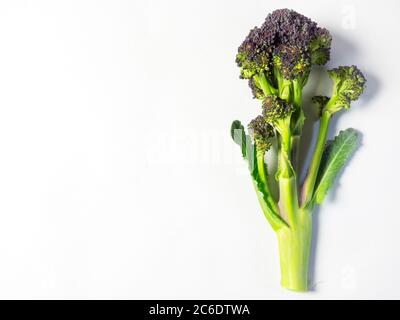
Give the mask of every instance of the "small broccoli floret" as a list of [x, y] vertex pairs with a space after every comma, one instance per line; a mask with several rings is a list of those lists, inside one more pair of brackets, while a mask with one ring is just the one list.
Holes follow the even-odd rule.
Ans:
[[270, 124], [266, 122], [263, 116], [259, 115], [249, 123], [248, 127], [250, 135], [251, 135], [256, 145], [257, 153], [262, 155], [271, 148], [272, 144], [272, 140], [274, 136], [274, 132], [273, 128]]
[[[240, 78], [247, 79], [251, 78], [255, 75], [264, 72], [268, 73], [269, 67], [269, 58], [267, 52], [261, 52], [257, 54], [254, 53], [255, 48], [255, 44], [249, 43], [245, 45], [246, 49], [240, 50], [236, 57], [236, 63], [240, 66], [241, 70]], [[254, 28], [250, 34], [255, 30]]]
[[332, 39], [331, 35], [327, 29], [318, 29], [316, 36], [311, 42], [309, 47], [311, 52], [311, 63], [317, 65], [323, 65], [329, 61], [330, 57], [330, 50]]
[[270, 123], [273, 123], [279, 120], [284, 119], [289, 116], [293, 111], [293, 105], [273, 95], [269, 95], [264, 99], [263, 104], [263, 114], [264, 116], [266, 121]]
[[258, 87], [259, 84], [255, 82], [256, 81], [252, 78], [250, 78], [249, 81], [249, 87], [251, 88], [253, 95], [253, 97], [258, 99], [263, 100], [265, 97], [264, 93], [262, 89]]
[[293, 104], [289, 103], [286, 101], [281, 99], [274, 95], [268, 95], [263, 101], [263, 106], [262, 104], [263, 112], [263, 116], [265, 121], [269, 123], [282, 135], [288, 135], [288, 132], [290, 132], [290, 121], [291, 115], [295, 108]]
[[366, 83], [366, 79], [362, 73], [355, 65], [343, 67], [343, 66], [329, 70], [328, 69], [328, 73], [331, 78], [334, 82], [334, 95], [340, 94], [345, 96], [352, 101], [357, 100], [363, 91]]
[[326, 105], [324, 109], [332, 113], [336, 112], [343, 108], [349, 109], [351, 101], [357, 100], [365, 88], [366, 80], [363, 74], [357, 67], [353, 65], [354, 66], [342, 66], [327, 71], [329, 75], [333, 82], [332, 97]]
[[287, 46], [283, 45], [275, 50], [275, 53], [273, 59], [274, 65], [276, 69], [277, 76], [281, 75], [285, 79], [294, 79], [303, 77], [308, 76], [310, 69], [311, 65], [310, 60], [305, 57], [302, 51], [297, 47]]

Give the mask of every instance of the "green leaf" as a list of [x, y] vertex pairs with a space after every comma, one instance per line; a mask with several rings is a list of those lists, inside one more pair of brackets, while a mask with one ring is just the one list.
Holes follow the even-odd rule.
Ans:
[[273, 205], [273, 199], [271, 195], [265, 191], [264, 184], [259, 178], [252, 175], [252, 179], [258, 199], [265, 217], [268, 221], [273, 229], [273, 230], [277, 231], [279, 229], [283, 227], [289, 227], [287, 223], [280, 217], [279, 213], [274, 210]]
[[252, 142], [251, 137], [245, 133], [245, 129], [239, 120], [234, 120], [231, 126], [231, 136], [235, 143], [241, 147], [242, 156], [248, 161], [250, 171], [252, 175], [256, 167], [256, 150], [255, 146]]
[[231, 129], [231, 136], [235, 143], [241, 146], [243, 157], [246, 157], [245, 150], [245, 133], [244, 128], [240, 121], [238, 120], [236, 120], [232, 122]]
[[272, 196], [265, 187], [264, 182], [260, 176], [260, 174], [257, 165], [256, 165], [251, 173], [251, 177], [257, 194], [258, 199], [264, 214], [266, 218], [272, 227], [276, 231], [282, 227], [288, 227], [287, 223], [281, 218], [279, 214], [278, 209]]
[[257, 195], [259, 201], [265, 216], [275, 231], [282, 227], [287, 226], [286, 222], [279, 216], [279, 213], [274, 210], [273, 199], [271, 195], [267, 192], [263, 182], [258, 171], [256, 160], [256, 146], [252, 142], [250, 136], [246, 135], [245, 130], [243, 126], [240, 121], [236, 120], [232, 123], [231, 130], [231, 134], [232, 138], [241, 148], [242, 154], [244, 158], [248, 163], [251, 176]]
[[321, 162], [317, 178], [315, 191], [314, 191], [312, 203], [314, 202], [321, 204], [327, 192], [334, 182], [335, 179], [347, 160], [352, 154], [358, 146], [359, 137], [357, 131], [351, 128], [339, 132], [333, 141], [327, 141], [324, 152], [322, 156]]

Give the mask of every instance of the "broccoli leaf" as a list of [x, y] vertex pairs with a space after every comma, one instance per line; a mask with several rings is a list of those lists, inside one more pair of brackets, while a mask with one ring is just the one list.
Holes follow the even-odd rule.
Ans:
[[351, 128], [339, 132], [333, 141], [327, 141], [321, 162], [314, 193], [312, 203], [317, 202], [315, 203], [321, 204], [327, 192], [334, 182], [335, 179], [349, 157], [350, 157], [357, 147], [359, 138], [357, 131]]
[[239, 120], [236, 120], [232, 122], [231, 129], [231, 136], [235, 143], [239, 145], [240, 146], [242, 150], [242, 154], [245, 159], [246, 155], [245, 150], [246, 150], [245, 143], [246, 143], [244, 127], [243, 126]]
[[276, 230], [284, 226], [288, 227], [287, 226], [286, 222], [280, 217], [278, 212], [273, 208], [273, 201], [272, 195], [267, 192], [263, 182], [260, 177], [256, 163], [256, 146], [252, 142], [250, 136], [246, 135], [244, 128], [240, 121], [236, 120], [232, 123], [231, 130], [231, 134], [232, 138], [241, 148], [242, 153], [243, 157], [247, 160], [249, 167], [253, 184], [256, 190], [258, 199], [263, 210], [265, 216], [271, 225], [274, 230]]
[[231, 126], [231, 136], [235, 143], [237, 143], [241, 148], [243, 158], [247, 160], [249, 165], [250, 172], [253, 174], [256, 167], [255, 162], [256, 157], [255, 156], [256, 152], [255, 147], [256, 146], [252, 143], [250, 135], [246, 135], [245, 130], [243, 126], [239, 120], [234, 120]]

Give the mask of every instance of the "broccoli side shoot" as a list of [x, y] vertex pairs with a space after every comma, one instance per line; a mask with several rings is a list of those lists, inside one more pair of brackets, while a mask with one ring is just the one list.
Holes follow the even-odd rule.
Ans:
[[254, 119], [250, 122], [248, 126], [249, 132], [254, 141], [256, 145], [256, 149], [258, 154], [262, 155], [271, 148], [274, 135], [274, 131], [272, 126], [266, 122], [263, 116], [259, 115]]
[[332, 96], [324, 108], [324, 110], [334, 113], [338, 111], [343, 108], [347, 109], [351, 107], [350, 106], [351, 101], [357, 100], [364, 90], [366, 83], [366, 79], [362, 73], [357, 67], [353, 65], [354, 66], [340, 66], [334, 69], [328, 70], [328, 76], [332, 79], [333, 83]]

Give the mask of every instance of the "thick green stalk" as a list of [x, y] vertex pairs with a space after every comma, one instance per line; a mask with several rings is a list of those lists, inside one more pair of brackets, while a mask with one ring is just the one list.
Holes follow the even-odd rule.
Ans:
[[299, 209], [297, 190], [296, 176], [289, 159], [292, 138], [290, 133], [281, 135], [279, 141], [279, 166], [278, 175], [280, 194], [279, 204], [281, 216], [288, 223], [289, 227], [278, 229], [277, 232], [280, 258], [281, 278], [281, 285], [288, 289], [296, 291], [306, 291], [308, 288], [308, 270], [312, 230], [312, 222], [310, 212], [304, 209]]
[[297, 194], [296, 181], [294, 176], [290, 177], [279, 177], [279, 184], [280, 198], [279, 203], [280, 211], [282, 216], [289, 225], [293, 224], [295, 220], [298, 207], [297, 204]]
[[282, 142], [282, 149], [280, 155], [280, 172], [279, 176], [280, 198], [279, 203], [281, 213], [289, 224], [289, 228], [282, 228], [277, 231], [280, 258], [281, 274], [281, 285], [288, 289], [296, 291], [306, 291], [308, 287], [308, 265], [310, 250], [312, 228], [311, 225], [311, 216], [308, 211], [300, 209], [298, 203], [296, 176], [290, 163], [287, 158], [289, 148]]
[[295, 221], [292, 224], [290, 228], [282, 228], [277, 231], [280, 258], [281, 278], [281, 285], [288, 289], [296, 291], [307, 291], [308, 287], [308, 272], [310, 251], [312, 232], [312, 222], [311, 215], [308, 211], [302, 210], [298, 210]]
[[319, 129], [317, 139], [310, 164], [302, 189], [302, 205], [307, 205], [311, 199], [313, 194], [318, 171], [320, 164], [326, 140], [331, 114], [329, 111], [324, 111], [321, 116], [320, 121]]
[[[301, 107], [302, 93], [302, 85], [294, 81], [288, 80], [278, 77], [277, 80], [279, 97], [295, 105], [296, 107], [296, 113], [280, 122], [277, 127], [278, 135], [278, 167], [277, 178], [279, 186], [279, 208], [274, 200], [267, 196], [265, 203], [261, 198], [260, 202], [264, 206], [263, 210], [277, 234], [279, 247], [281, 272], [281, 282], [282, 286], [288, 289], [298, 291], [306, 291], [308, 287], [308, 267], [312, 232], [311, 217], [310, 213], [304, 209], [299, 209], [296, 172], [292, 164], [297, 159], [298, 153], [298, 147], [304, 119], [303, 111]], [[259, 177], [267, 189], [265, 190], [267, 195], [270, 195], [264, 161], [264, 157], [257, 156], [257, 164]], [[273, 211], [278, 212], [279, 217], [267, 213], [269, 209], [266, 204], [273, 207]], [[280, 218], [286, 223], [284, 225], [276, 218]], [[269, 88], [264, 86], [264, 94]]]
[[279, 203], [281, 215], [289, 224], [289, 228], [284, 228], [277, 230], [280, 259], [281, 277], [281, 285], [288, 289], [296, 291], [307, 291], [308, 287], [308, 270], [312, 231], [312, 222], [310, 212], [299, 208], [296, 176], [296, 172], [292, 164], [298, 166], [298, 152], [300, 137], [304, 120], [304, 115], [301, 107], [302, 93], [302, 86], [294, 80], [292, 87], [292, 94], [281, 97], [286, 100], [290, 100], [296, 106], [296, 110], [291, 118], [291, 122], [286, 131], [280, 136], [279, 160], [279, 176], [278, 174], [280, 195]]

